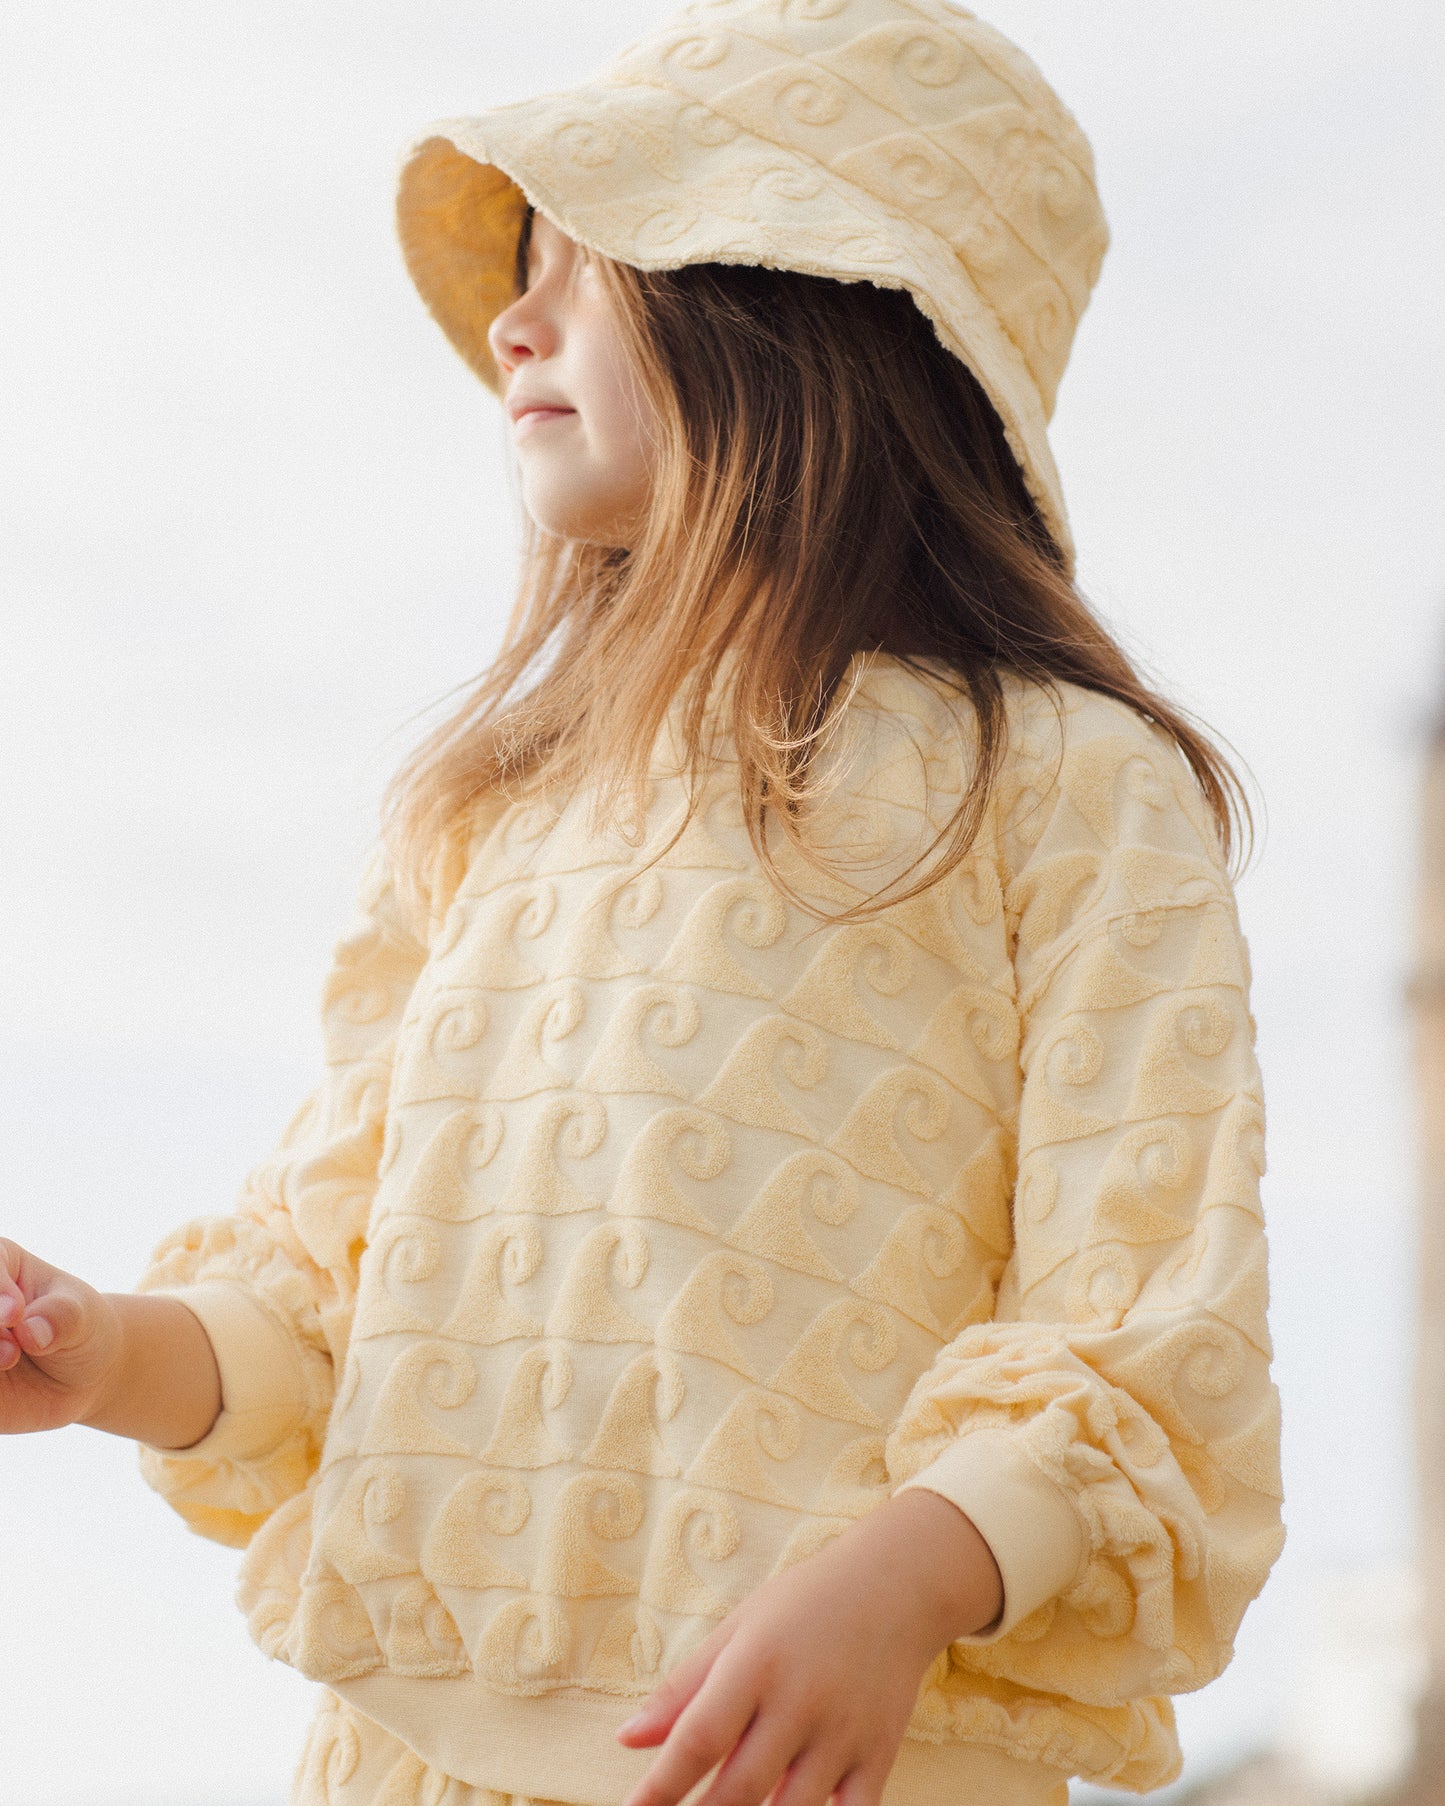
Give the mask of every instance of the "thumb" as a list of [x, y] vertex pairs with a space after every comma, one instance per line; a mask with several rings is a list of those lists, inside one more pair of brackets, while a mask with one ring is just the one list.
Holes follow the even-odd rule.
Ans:
[[58, 1288], [48, 1291], [29, 1305], [23, 1317], [11, 1327], [11, 1333], [25, 1353], [39, 1361], [67, 1352], [83, 1339], [86, 1330], [85, 1315], [80, 1300], [69, 1292]]
[[630, 1747], [647, 1748], [663, 1742], [683, 1710], [699, 1690], [734, 1632], [734, 1625], [724, 1623], [689, 1656], [674, 1668], [648, 1698], [640, 1710], [616, 1729], [616, 1738]]

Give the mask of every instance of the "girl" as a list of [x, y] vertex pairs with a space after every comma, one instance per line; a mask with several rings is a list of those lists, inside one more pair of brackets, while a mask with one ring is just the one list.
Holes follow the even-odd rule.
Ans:
[[1212, 745], [1143, 682], [1079, 597], [1045, 418], [1106, 241], [1086, 141], [1027, 59], [947, 0], [712, 0], [664, 26], [586, 87], [437, 128], [404, 164], [399, 217], [411, 272], [457, 348], [505, 396], [532, 536], [519, 599], [498, 664], [397, 780], [384, 843], [324, 994], [329, 1073], [230, 1218], [197, 1222], [164, 1244], [136, 1296], [105, 1297], [10, 1244], [0, 1244], [0, 1426], [18, 1432], [80, 1421], [141, 1440], [146, 1474], [196, 1530], [246, 1548], [240, 1595], [259, 1644], [326, 1686], [293, 1795], [304, 1806], [479, 1806], [510, 1794], [587, 1806], [788, 1806], [1062, 1802], [1070, 1775], [1146, 1790], [1178, 1772], [1169, 1696], [1213, 1678], [1282, 1538], [1258, 1194], [1261, 1118], [1242, 946], [1226, 871], [1239, 793]]

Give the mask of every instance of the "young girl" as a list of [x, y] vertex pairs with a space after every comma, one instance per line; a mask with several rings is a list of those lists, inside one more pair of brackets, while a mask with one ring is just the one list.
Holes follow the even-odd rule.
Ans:
[[1178, 1772], [1169, 1695], [1210, 1681], [1280, 1546], [1276, 1400], [1267, 1375], [1259, 1101], [1243, 946], [1226, 873], [1237, 792], [1213, 747], [1142, 681], [1079, 597], [1045, 419], [1106, 241], [1086, 141], [1028, 60], [947, 0], [711, 0], [662, 27], [590, 85], [437, 128], [404, 164], [399, 215], [411, 272], [454, 344], [506, 400], [531, 535], [520, 598], [496, 667], [397, 780], [385, 840], [325, 992], [328, 1075], [228, 1219], [199, 1221], [165, 1243], [136, 1296], [108, 1296], [0, 1242], [0, 1428], [86, 1423], [142, 1441], [145, 1473], [197, 1531], [247, 1548], [240, 1593], [258, 1643], [326, 1686], [293, 1796], [303, 1806], [479, 1806], [510, 1794], [583, 1806], [823, 1806], [1032, 1806], [1063, 1801], [1070, 1775], [1146, 1791]]

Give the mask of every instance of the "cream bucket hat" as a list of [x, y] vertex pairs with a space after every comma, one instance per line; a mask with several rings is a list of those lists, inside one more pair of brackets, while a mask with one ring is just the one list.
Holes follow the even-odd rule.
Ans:
[[582, 85], [436, 125], [407, 151], [399, 180], [399, 229], [409, 270], [427, 305], [463, 358], [495, 389], [499, 381], [485, 334], [514, 293], [515, 249], [528, 202], [577, 241], [617, 261], [652, 271], [709, 261], [767, 266], [909, 290], [947, 348], [969, 365], [996, 409], [1028, 484], [1065, 556], [1073, 557], [1064, 501], [1046, 430], [1077, 324], [1096, 280], [1108, 239], [1088, 140], [1032, 62], [999, 33], [947, 0], [702, 0], [683, 9]]

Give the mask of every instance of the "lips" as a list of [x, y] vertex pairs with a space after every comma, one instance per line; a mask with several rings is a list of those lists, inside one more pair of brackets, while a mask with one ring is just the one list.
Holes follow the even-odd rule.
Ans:
[[548, 422], [574, 416], [576, 410], [558, 402], [539, 398], [529, 399], [519, 397], [508, 403], [507, 411], [513, 422], [515, 432], [520, 433], [531, 431]]
[[527, 410], [517, 417], [514, 424], [514, 430], [519, 432], [532, 430], [548, 422], [565, 419], [573, 416], [576, 410], [540, 407]]

